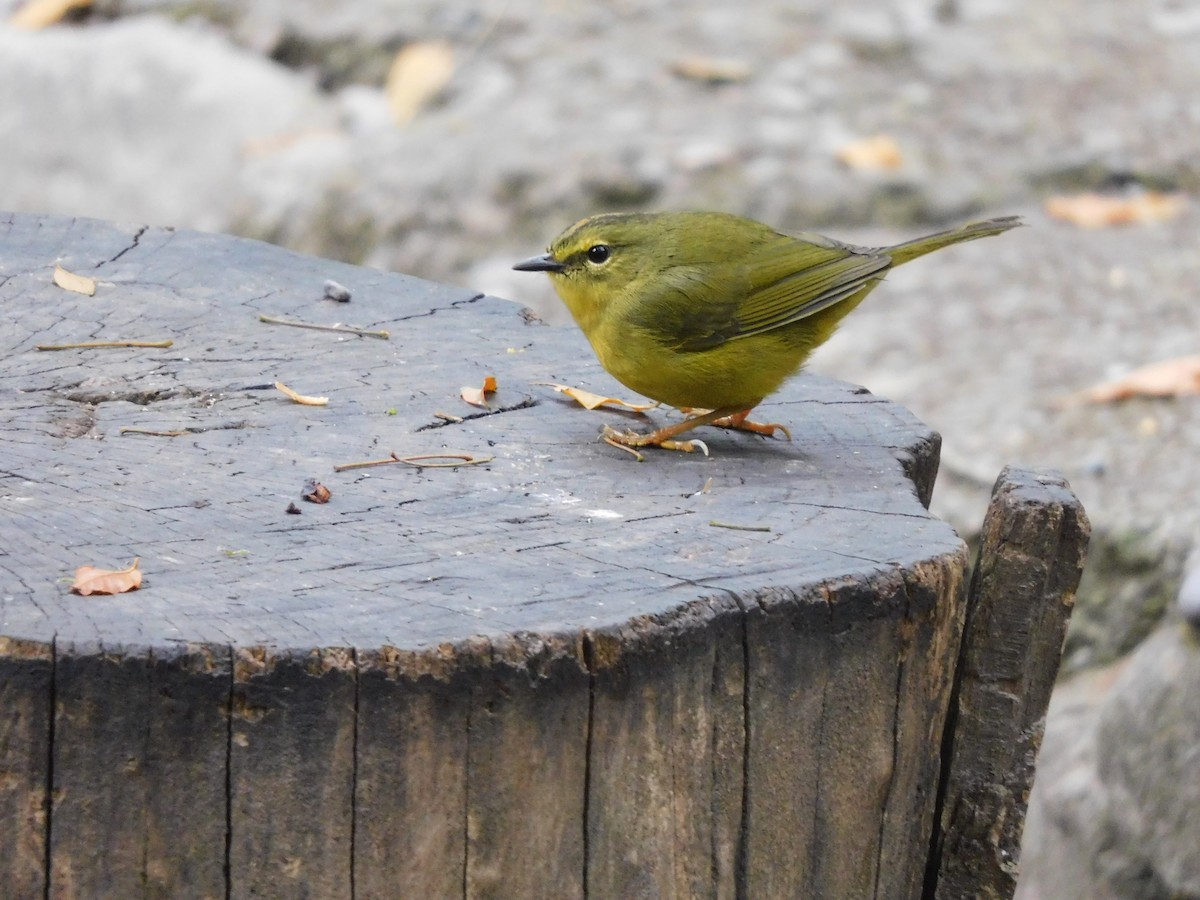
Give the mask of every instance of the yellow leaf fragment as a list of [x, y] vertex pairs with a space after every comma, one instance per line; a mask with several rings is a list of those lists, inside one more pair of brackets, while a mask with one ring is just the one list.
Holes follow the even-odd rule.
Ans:
[[56, 285], [66, 290], [94, 297], [96, 290], [96, 280], [92, 278], [73, 273], [56, 264], [53, 279]]
[[275, 388], [283, 393], [295, 402], [302, 405], [319, 406], [327, 405], [330, 399], [326, 397], [305, 396], [298, 393], [282, 383], [278, 381], [274, 383]]
[[1082, 228], [1093, 229], [1126, 224], [1138, 224], [1167, 221], [1179, 215], [1187, 204], [1183, 195], [1151, 191], [1146, 191], [1128, 196], [1116, 196], [1090, 192], [1073, 195], [1062, 195], [1051, 197], [1045, 201], [1045, 212], [1052, 218], [1068, 222]]
[[844, 165], [852, 169], [867, 171], [883, 171], [899, 169], [903, 164], [903, 156], [897, 142], [890, 135], [879, 134], [850, 142], [840, 148], [835, 155], [836, 159]]
[[466, 402], [472, 405], [484, 408], [489, 408], [486, 399], [487, 395], [495, 392], [498, 386], [497, 379], [490, 375], [485, 377], [481, 388], [477, 388], [466, 386], [461, 389], [460, 396]]
[[402, 48], [395, 56], [386, 79], [385, 92], [394, 121], [398, 126], [407, 124], [444, 89], [455, 71], [455, 57], [453, 48], [447, 41], [413, 42]]
[[37, 30], [57, 23], [71, 10], [86, 8], [92, 6], [92, 0], [31, 0], [19, 8], [8, 20], [8, 24], [16, 29]]
[[1172, 397], [1200, 393], [1200, 355], [1180, 357], [1143, 366], [1118, 379], [1095, 386], [1078, 395], [1082, 400], [1092, 403], [1103, 403], [1123, 400], [1137, 396], [1160, 397]]
[[616, 398], [604, 396], [566, 385], [546, 382], [533, 382], [537, 385], [547, 386], [572, 398], [587, 409], [592, 410], [602, 406], [619, 406], [635, 411], [643, 411], [658, 407], [658, 402], [639, 404]]
[[136, 557], [131, 566], [123, 570], [108, 570], [87, 566], [76, 568], [74, 581], [71, 586], [71, 591], [84, 596], [95, 594], [113, 594], [122, 593], [138, 589], [142, 582], [142, 574], [138, 567], [140, 560]]

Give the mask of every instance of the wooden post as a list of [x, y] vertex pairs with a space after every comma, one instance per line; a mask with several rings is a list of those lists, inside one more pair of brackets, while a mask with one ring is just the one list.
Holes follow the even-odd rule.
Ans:
[[939, 825], [931, 855], [927, 895], [948, 900], [959, 897], [1008, 898], [1016, 891], [1020, 840], [1049, 701], [1090, 536], [1090, 525], [1081, 505], [1060, 474], [1006, 467], [997, 479], [983, 529], [970, 592], [970, 603], [946, 741], [947, 753], [939, 802]]
[[[704, 435], [713, 456], [651, 452], [645, 464], [594, 440], [604, 420], [649, 427], [632, 413], [586, 411], [533, 382], [571, 382], [620, 396], [575, 331], [529, 323], [505, 301], [232, 238], [52, 217], [0, 215], [0, 299], [12, 324], [0, 376], [0, 698], [11, 713], [0, 724], [0, 844], [0, 881], [32, 896], [905, 897], [921, 893], [934, 828], [938, 775], [966, 605], [966, 552], [957, 535], [925, 510], [937, 469], [938, 436], [902, 409], [845, 384], [805, 376], [783, 393], [767, 414], [793, 428], [795, 443], [716, 431]], [[65, 582], [76, 565], [124, 566], [137, 555], [146, 577], [141, 591], [111, 597], [70, 595]], [[482, 463], [458, 468], [383, 467], [335, 472], [334, 465], [389, 455], [463, 453]], [[173, 340], [172, 347], [38, 351], [36, 345], [92, 340]], [[265, 324], [259, 314], [314, 323], [350, 322], [389, 339]], [[51, 283], [54, 264], [98, 279], [95, 297], [68, 292]], [[491, 374], [500, 382], [487, 407], [467, 406], [458, 393]], [[270, 387], [276, 380], [331, 399], [326, 407], [296, 405]], [[300, 500], [305, 480], [317, 477], [333, 492], [323, 506]], [[321, 299], [326, 278], [352, 290], [348, 306]]]

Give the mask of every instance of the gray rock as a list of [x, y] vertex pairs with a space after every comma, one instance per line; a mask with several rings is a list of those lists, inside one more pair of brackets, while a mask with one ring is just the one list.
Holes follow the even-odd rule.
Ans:
[[303, 135], [335, 125], [335, 107], [315, 92], [309, 79], [235, 46], [209, 28], [181, 26], [149, 16], [87, 28], [56, 27], [32, 33], [0, 28], [0, 170], [8, 174], [0, 183], [0, 208], [96, 216], [109, 219], [224, 230], [245, 196], [247, 167], [257, 158]]
[[1185, 620], [1194, 628], [1200, 630], [1200, 552], [1194, 552], [1189, 561], [1187, 574], [1180, 589], [1178, 597], [1178, 607]]
[[1153, 900], [1200, 897], [1200, 706], [1200, 643], [1186, 625], [1175, 623], [1158, 630], [1125, 664], [1060, 685], [1051, 707], [1022, 846], [1022, 874], [1016, 895], [1023, 900], [1088, 900], [1110, 898]]

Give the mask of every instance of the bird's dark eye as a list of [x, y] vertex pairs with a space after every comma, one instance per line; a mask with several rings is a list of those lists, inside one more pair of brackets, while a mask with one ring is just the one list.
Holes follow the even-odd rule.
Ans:
[[611, 249], [608, 245], [602, 244], [597, 244], [590, 247], [586, 252], [587, 259], [594, 264], [601, 264], [605, 262], [609, 259], [611, 253]]

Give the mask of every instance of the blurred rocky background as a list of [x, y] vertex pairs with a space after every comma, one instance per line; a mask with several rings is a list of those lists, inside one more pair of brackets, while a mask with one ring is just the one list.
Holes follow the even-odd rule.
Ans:
[[795, 0], [754, 5], [714, 0], [482, 0], [473, 4], [426, 0], [73, 0], [0, 0], [0, 208], [239, 233], [318, 254], [478, 288], [532, 307], [551, 324], [566, 320], [544, 281], [508, 270], [581, 215], [620, 208], [717, 208], [867, 244], [890, 242], [977, 216], [1022, 213], [1030, 227], [898, 270], [815, 359], [813, 369], [864, 385], [909, 407], [945, 436], [935, 509], [968, 537], [978, 530], [991, 481], [1005, 463], [1060, 467], [1081, 497], [1094, 525], [1093, 549], [1073, 622], [1026, 835], [1022, 897], [1200, 897], [1200, 651], [1195, 632], [1172, 607], [1200, 528], [1200, 220], [1200, 3], [1191, 0], [1097, 3], [1080, 0]]

